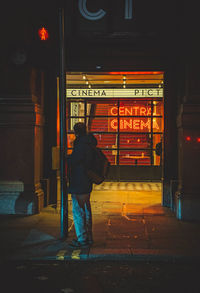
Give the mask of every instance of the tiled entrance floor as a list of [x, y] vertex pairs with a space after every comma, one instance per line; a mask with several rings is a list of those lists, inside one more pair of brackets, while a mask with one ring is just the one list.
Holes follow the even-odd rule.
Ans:
[[[118, 214], [125, 216], [139, 214], [143, 214], [156, 213], [160, 214], [164, 212], [161, 206], [162, 198], [161, 192], [162, 188], [161, 183], [157, 182], [156, 183], [148, 182], [104, 182], [99, 185], [95, 185], [91, 194], [91, 200], [92, 210], [93, 214], [112, 215]], [[71, 200], [69, 200], [69, 207], [71, 210]]]

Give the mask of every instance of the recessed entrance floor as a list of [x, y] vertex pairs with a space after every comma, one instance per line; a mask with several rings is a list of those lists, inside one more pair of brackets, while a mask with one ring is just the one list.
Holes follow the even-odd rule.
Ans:
[[[119, 214], [124, 215], [147, 214], [156, 212], [160, 214], [162, 213], [161, 202], [162, 195], [161, 192], [162, 186], [160, 182], [152, 183], [154, 182], [104, 182], [99, 185], [95, 185], [91, 194], [92, 213], [101, 215], [110, 215]], [[71, 200], [69, 200], [69, 209], [71, 214]]]

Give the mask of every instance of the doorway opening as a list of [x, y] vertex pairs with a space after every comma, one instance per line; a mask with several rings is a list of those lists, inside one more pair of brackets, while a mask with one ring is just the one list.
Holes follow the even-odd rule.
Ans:
[[152, 71], [148, 72], [132, 72], [68, 72], [66, 75], [66, 89], [67, 105], [66, 109], [68, 153], [72, 153], [74, 136], [73, 129], [74, 124], [78, 122], [83, 122], [86, 124], [88, 131], [93, 133], [98, 141], [98, 145], [107, 157], [111, 164], [107, 180], [112, 181], [160, 181], [162, 176], [163, 158], [164, 116], [164, 72], [156, 72]]

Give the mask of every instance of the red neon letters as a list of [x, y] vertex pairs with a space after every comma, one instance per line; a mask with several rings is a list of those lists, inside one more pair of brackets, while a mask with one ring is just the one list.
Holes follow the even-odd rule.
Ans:
[[[120, 106], [119, 109], [119, 116], [130, 116], [135, 115], [146, 116], [150, 116], [151, 114], [151, 107], [147, 107], [141, 106], [143, 107], [135, 106], [129, 106], [123, 107], [125, 106]], [[110, 111], [111, 115], [113, 116], [117, 116], [118, 114], [118, 107], [112, 107]], [[155, 116], [155, 113], [154, 114]]]
[[[141, 131], [139, 130], [146, 131], [150, 131], [151, 129], [151, 121], [150, 117], [148, 118], [151, 114], [151, 107], [139, 106], [134, 105], [136, 106], [122, 106], [118, 107], [114, 106], [115, 107], [110, 108], [110, 112], [109, 115], [113, 116], [117, 116], [118, 114], [118, 109], [119, 109], [119, 113], [120, 119], [119, 124], [120, 130], [128, 131], [132, 130], [133, 131]], [[117, 130], [118, 126], [118, 119], [116, 118], [114, 119], [109, 119], [110, 121], [110, 128], [114, 130]], [[160, 128], [157, 122], [156, 118], [153, 118], [153, 124], [152, 122], [153, 129], [159, 130]], [[122, 116], [146, 116], [144, 117], [126, 117], [122, 118]], [[156, 115], [155, 111], [152, 115]]]

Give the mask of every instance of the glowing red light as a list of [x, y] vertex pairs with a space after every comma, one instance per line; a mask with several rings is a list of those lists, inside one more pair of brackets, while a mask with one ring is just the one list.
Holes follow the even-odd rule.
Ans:
[[187, 136], [186, 139], [186, 141], [191, 141], [191, 137], [189, 136]]
[[200, 137], [198, 137], [197, 140], [198, 143], [200, 143]]
[[48, 30], [44, 27], [43, 27], [38, 30], [38, 34], [40, 38], [40, 40], [45, 41], [49, 38]]

